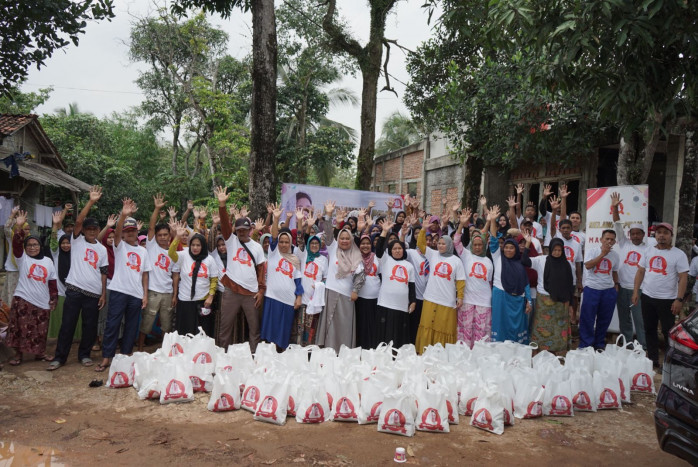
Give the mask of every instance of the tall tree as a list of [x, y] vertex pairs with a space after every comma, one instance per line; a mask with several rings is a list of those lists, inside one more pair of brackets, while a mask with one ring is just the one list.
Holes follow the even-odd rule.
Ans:
[[390, 40], [385, 37], [385, 29], [387, 16], [396, 5], [397, 0], [369, 0], [370, 29], [368, 42], [363, 47], [358, 40], [351, 36], [347, 29], [341, 22], [337, 11], [336, 0], [327, 0], [325, 12], [322, 23], [323, 28], [329, 39], [329, 43], [333, 50], [347, 54], [355, 60], [361, 73], [362, 79], [361, 114], [361, 132], [357, 165], [356, 189], [368, 190], [370, 186], [375, 150], [376, 128], [376, 117], [378, 82], [383, 65], [387, 84], [384, 89], [391, 90], [387, 72], [387, 66], [389, 55], [389, 48], [383, 64], [383, 46], [389, 47], [390, 43], [397, 44], [394, 40]]
[[0, 75], [0, 94], [5, 94], [27, 77], [29, 67], [34, 64], [40, 68], [55, 50], [66, 47], [71, 43], [78, 45], [80, 35], [84, 33], [88, 20], [109, 20], [114, 17], [112, 0], [35, 0], [31, 1], [5, 1], [0, 4]]
[[377, 155], [381, 155], [401, 148], [420, 141], [425, 136], [424, 131], [415, 124], [410, 117], [404, 115], [398, 111], [396, 111], [384, 120], [380, 138], [376, 142], [375, 150]]
[[207, 12], [216, 12], [227, 18], [238, 8], [252, 13], [253, 29], [252, 90], [251, 110], [250, 114], [251, 130], [250, 136], [251, 144], [249, 163], [249, 191], [252, 195], [250, 202], [250, 208], [253, 215], [260, 215], [266, 211], [266, 205], [275, 199], [275, 167], [276, 161], [275, 142], [276, 136], [275, 125], [276, 121], [277, 73], [277, 48], [274, 0], [177, 0], [171, 5], [174, 13], [183, 14], [192, 8], [200, 8]]
[[0, 113], [5, 114], [28, 114], [34, 112], [37, 107], [45, 103], [48, 99], [52, 88], [47, 88], [39, 89], [38, 92], [22, 92], [19, 86], [9, 89], [4, 95], [0, 95]]

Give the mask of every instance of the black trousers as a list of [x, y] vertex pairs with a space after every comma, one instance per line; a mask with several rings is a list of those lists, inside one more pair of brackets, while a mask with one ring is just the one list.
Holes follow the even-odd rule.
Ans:
[[671, 306], [674, 301], [673, 299], [658, 299], [642, 294], [641, 299], [642, 313], [646, 338], [647, 350], [648, 358], [655, 363], [659, 363], [659, 345], [657, 327], [660, 322], [664, 337], [665, 343], [668, 343], [670, 329], [675, 325], [675, 317], [671, 311]]
[[213, 312], [206, 316], [201, 316], [199, 312], [204, 303], [204, 299], [199, 301], [178, 301], [176, 309], [175, 326], [176, 331], [181, 335], [192, 334], [198, 334], [198, 327], [201, 327], [208, 336], [214, 337], [215, 323], [215, 318]]
[[62, 364], [66, 363], [69, 354], [78, 320], [82, 312], [82, 336], [79, 344], [78, 353], [78, 362], [84, 358], [90, 358], [91, 352], [91, 348], [95, 341], [97, 336], [97, 327], [99, 311], [98, 306], [99, 298], [90, 297], [79, 292], [67, 289], [63, 307], [63, 315], [56, 348], [54, 360], [58, 361]]

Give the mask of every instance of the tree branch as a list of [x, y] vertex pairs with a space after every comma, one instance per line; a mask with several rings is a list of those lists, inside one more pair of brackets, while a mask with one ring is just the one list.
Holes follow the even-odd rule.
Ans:
[[386, 48], [386, 54], [385, 59], [383, 65], [383, 69], [386, 81], [386, 85], [380, 91], [389, 91], [395, 94], [396, 97], [399, 97], [397, 92], [391, 87], [390, 83], [389, 74], [387, 68], [389, 62], [390, 54], [390, 46], [389, 41], [384, 39], [383, 42]]
[[345, 52], [354, 58], [359, 59], [363, 53], [364, 49], [359, 42], [348, 35], [335, 23], [334, 18], [336, 10], [336, 0], [328, 0], [320, 5], [327, 5], [327, 11], [323, 18], [322, 25], [323, 28], [330, 38], [330, 44], [338, 51]]

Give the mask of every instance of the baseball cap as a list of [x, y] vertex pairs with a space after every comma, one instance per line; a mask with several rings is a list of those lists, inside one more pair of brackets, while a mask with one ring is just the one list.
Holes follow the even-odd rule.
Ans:
[[673, 228], [671, 224], [664, 222], [659, 224], [656, 227], [656, 229], [663, 228], [661, 227], [665, 228], [670, 231], [670, 232], [673, 236]]
[[643, 225], [639, 223], [635, 223], [630, 225], [629, 230], [638, 229], [644, 232], [645, 230]]
[[137, 223], [135, 219], [131, 217], [128, 217], [124, 222], [122, 231], [123, 230], [137, 229]]
[[245, 217], [244, 217], [237, 219], [235, 223], [235, 228], [236, 230], [241, 228], [244, 229], [250, 229], [251, 225], [249, 219]]
[[99, 224], [97, 220], [93, 217], [89, 217], [84, 220], [82, 225], [83, 229], [91, 227], [94, 227], [99, 228]]
[[146, 240], [147, 238], [147, 236], [145, 235], [139, 235], [138, 237], [138, 241], [141, 242]]

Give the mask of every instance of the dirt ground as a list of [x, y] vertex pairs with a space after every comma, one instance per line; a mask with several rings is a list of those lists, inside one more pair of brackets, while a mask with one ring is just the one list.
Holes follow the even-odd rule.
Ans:
[[[654, 397], [632, 393], [633, 404], [623, 406], [622, 410], [578, 414], [571, 418], [546, 418], [531, 420], [517, 420], [501, 437], [469, 426], [469, 417], [460, 417], [460, 425], [452, 425], [449, 435], [418, 432], [413, 438], [377, 433], [376, 425], [330, 422], [318, 425], [302, 425], [289, 418], [284, 427], [254, 421], [250, 412], [212, 413], [206, 410], [209, 394], [197, 394], [193, 403], [161, 405], [156, 401], [140, 401], [133, 389], [90, 388], [88, 384], [95, 378], [106, 380], [107, 373], [99, 374], [76, 363], [76, 357], [72, 354], [68, 365], [54, 372], [45, 371], [46, 363], [27, 361], [18, 367], [5, 366], [0, 375], [0, 465], [93, 465], [99, 461], [114, 465], [214, 465], [223, 463], [245, 465], [391, 465], [395, 447], [406, 447], [409, 465], [451, 465], [476, 462], [483, 465], [591, 465], [630, 464], [637, 466], [688, 465], [658, 449], [653, 420]], [[153, 352], [157, 345], [146, 349]]]

